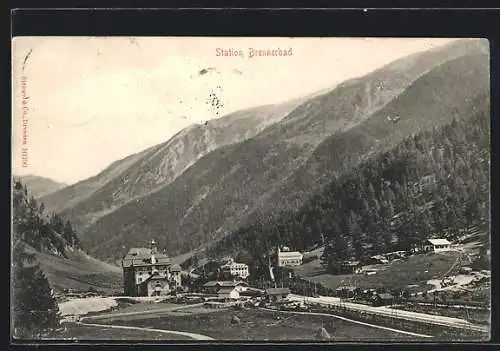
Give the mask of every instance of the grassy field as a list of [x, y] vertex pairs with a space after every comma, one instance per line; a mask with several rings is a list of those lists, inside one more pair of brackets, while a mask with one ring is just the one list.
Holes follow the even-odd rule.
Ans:
[[111, 265], [93, 258], [80, 251], [71, 251], [67, 251], [68, 259], [45, 253], [35, 252], [37, 258], [53, 289], [59, 292], [66, 288], [81, 291], [87, 291], [90, 287], [109, 294], [123, 291], [123, 278], [121, 268], [117, 266]]
[[457, 258], [457, 254], [453, 252], [419, 255], [411, 256], [407, 260], [393, 262], [388, 265], [381, 266], [382, 269], [375, 274], [369, 276], [361, 274], [341, 275], [334, 275], [326, 274], [317, 260], [296, 268], [295, 272], [305, 279], [321, 284], [327, 288], [335, 289], [339, 287], [344, 283], [351, 281], [361, 288], [375, 288], [379, 287], [398, 288], [406, 287], [409, 285], [420, 285], [417, 290], [426, 290], [431, 287], [426, 282], [431, 279], [440, 279], [443, 274], [450, 268]]
[[144, 340], [192, 340], [186, 337], [174, 334], [170, 334], [153, 331], [141, 330], [133, 330], [106, 328], [105, 326], [101, 327], [84, 325], [71, 323], [65, 323], [67, 331], [58, 333], [58, 334], [50, 338], [59, 340], [64, 339], [76, 339], [80, 341], [89, 340], [135, 340], [139, 341]]
[[[104, 321], [94, 321], [96, 323], [121, 325], [190, 332], [203, 334], [218, 340], [247, 340], [264, 341], [295, 340], [318, 340], [316, 334], [323, 326], [335, 341], [368, 341], [417, 340], [410, 336], [344, 321], [331, 317], [304, 315], [292, 315], [284, 313], [252, 309], [240, 311], [228, 309], [224, 310], [207, 310], [207, 313], [196, 313], [180, 315], [165, 314], [141, 319], [136, 317], [120, 317]], [[237, 316], [240, 320], [240, 325], [231, 323], [232, 316]]]

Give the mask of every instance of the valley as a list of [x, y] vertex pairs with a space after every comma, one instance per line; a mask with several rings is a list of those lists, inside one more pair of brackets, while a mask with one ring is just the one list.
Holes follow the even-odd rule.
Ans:
[[[88, 340], [244, 340], [269, 341], [304, 340], [342, 341], [487, 340], [490, 336], [491, 301], [490, 154], [490, 84], [488, 42], [463, 39], [397, 59], [367, 74], [334, 84], [328, 89], [280, 103], [252, 107], [182, 129], [167, 141], [115, 161], [96, 175], [69, 185], [38, 176], [13, 176], [13, 270], [19, 277], [13, 291], [20, 304], [16, 326], [25, 333], [35, 333], [23, 324], [53, 325], [37, 332], [45, 339]], [[33, 323], [28, 317], [41, 311]]]

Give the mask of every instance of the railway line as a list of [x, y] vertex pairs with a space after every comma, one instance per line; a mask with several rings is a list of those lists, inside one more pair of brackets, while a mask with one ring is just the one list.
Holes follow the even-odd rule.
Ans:
[[385, 307], [386, 306], [377, 307], [349, 302], [341, 301], [341, 298], [320, 296], [321, 297], [306, 297], [298, 295], [291, 295], [289, 300], [296, 301], [302, 301], [306, 304], [316, 304], [324, 306], [332, 306], [341, 307], [349, 310], [356, 311], [399, 319], [418, 322], [423, 322], [429, 324], [456, 328], [480, 332], [488, 333], [489, 331], [488, 327], [474, 324], [462, 319], [408, 311]]

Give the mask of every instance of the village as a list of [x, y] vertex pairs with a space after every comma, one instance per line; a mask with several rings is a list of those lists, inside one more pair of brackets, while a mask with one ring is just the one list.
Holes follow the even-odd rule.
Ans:
[[[477, 247], [471, 243], [470, 235], [454, 243], [442, 238], [429, 239], [420, 246], [407, 251], [399, 251], [374, 255], [364, 262], [346, 260], [342, 265], [342, 274], [335, 276], [329, 275], [328, 282], [338, 282], [330, 287], [314, 282], [315, 276], [306, 279], [300, 274], [311, 262], [312, 251], [303, 253], [291, 250], [285, 246], [277, 247], [275, 254], [269, 257], [268, 275], [251, 279], [251, 268], [248, 264], [236, 261], [231, 257], [204, 261], [195, 268], [184, 270], [158, 249], [155, 240], [151, 241], [149, 248], [132, 248], [122, 260], [124, 291], [122, 296], [100, 296], [93, 291], [77, 293], [69, 291], [59, 297], [61, 311], [67, 323], [101, 323], [122, 318], [177, 318], [180, 312], [200, 316], [210, 312], [228, 313], [232, 323], [239, 324], [251, 310], [272, 313], [280, 320], [282, 313], [327, 314], [361, 323], [369, 322], [385, 328], [405, 326], [401, 332], [410, 333], [416, 330], [428, 330], [433, 327], [448, 328], [461, 335], [484, 333], [490, 317], [489, 303], [465, 300], [464, 295], [476, 295], [478, 289], [489, 289], [490, 271], [482, 269], [475, 269], [469, 266], [477, 255]], [[424, 284], [411, 284], [388, 286], [384, 276], [409, 261], [412, 270], [419, 270], [415, 263], [424, 259], [426, 263], [422, 274], [429, 278]], [[449, 263], [436, 271], [440, 265], [431, 263], [442, 261]], [[385, 281], [383, 285], [375, 283], [377, 279]]]

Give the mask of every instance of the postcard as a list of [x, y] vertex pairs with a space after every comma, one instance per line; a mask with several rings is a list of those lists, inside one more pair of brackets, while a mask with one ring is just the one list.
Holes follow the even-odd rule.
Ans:
[[490, 198], [490, 87], [489, 42], [483, 39], [417, 38], [154, 37], [17, 37], [12, 40], [12, 243], [11, 334], [15, 341], [31, 340], [128, 341], [262, 342], [325, 341], [331, 342], [452, 341], [484, 341], [490, 338], [491, 303]]

